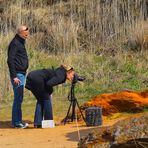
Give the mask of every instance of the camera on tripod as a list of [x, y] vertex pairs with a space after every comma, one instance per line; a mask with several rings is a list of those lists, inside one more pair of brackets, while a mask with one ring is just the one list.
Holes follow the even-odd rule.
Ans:
[[75, 74], [71, 83], [71, 86], [70, 91], [68, 95], [68, 99], [70, 102], [70, 103], [67, 114], [64, 120], [64, 124], [66, 124], [67, 120], [69, 117], [70, 110], [72, 109], [72, 113], [70, 119], [71, 117], [71, 121], [73, 121], [76, 117], [75, 112], [76, 104], [81, 114], [84, 121], [85, 121], [85, 119], [79, 105], [77, 100], [75, 96], [75, 90], [74, 92], [75, 84], [79, 81], [84, 81], [85, 79], [85, 77], [79, 76], [76, 74]]
[[72, 79], [72, 84], [74, 84], [78, 82], [79, 81], [84, 81], [85, 79], [85, 77], [81, 76], [80, 76], [77, 74], [75, 74], [73, 80]]
[[85, 77], [81, 76], [77, 75], [79, 74], [74, 74], [74, 75], [73, 79], [71, 83], [71, 87], [70, 91], [68, 95], [68, 100], [70, 101], [75, 100], [75, 96], [74, 92], [75, 84], [79, 81], [84, 81], [85, 79]]
[[76, 115], [75, 112], [76, 106], [77, 106], [83, 119], [87, 126], [97, 126], [102, 124], [102, 108], [100, 107], [95, 107], [97, 106], [92, 107], [88, 107], [85, 111], [85, 116], [87, 117], [84, 117], [83, 112], [82, 112], [78, 102], [75, 96], [75, 90], [74, 92], [75, 84], [79, 81], [84, 81], [85, 79], [85, 77], [77, 75], [78, 74], [75, 74], [71, 83], [71, 87], [70, 91], [68, 95], [68, 99], [70, 102], [69, 108], [68, 109], [67, 114], [64, 120], [64, 125], [65, 125], [69, 117], [70, 110], [72, 109], [72, 113], [70, 117], [71, 121], [74, 121], [76, 119]]
[[71, 83], [71, 86], [70, 91], [68, 95], [68, 99], [70, 102], [69, 108], [68, 109], [67, 114], [64, 120], [64, 123], [65, 125], [69, 117], [70, 110], [72, 109], [72, 113], [70, 117], [71, 121], [75, 120], [76, 118], [76, 106], [77, 106], [80, 112], [83, 119], [87, 126], [97, 126], [102, 124], [102, 108], [98, 107], [89, 107], [89, 108], [85, 110], [85, 114], [86, 118], [84, 117], [83, 112], [82, 112], [78, 102], [75, 96], [75, 90], [74, 92], [75, 84], [79, 81], [84, 81], [85, 79], [85, 77], [80, 76], [76, 74], [75, 74]]

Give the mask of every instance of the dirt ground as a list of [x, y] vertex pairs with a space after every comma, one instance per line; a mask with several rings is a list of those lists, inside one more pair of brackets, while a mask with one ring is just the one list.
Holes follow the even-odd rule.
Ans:
[[[20, 129], [2, 128], [0, 130], [0, 147], [3, 148], [44, 148], [42, 147], [49, 148], [66, 148], [70, 147], [74, 148], [77, 147], [78, 137], [76, 124], [68, 124], [65, 126], [58, 126], [54, 128], [42, 129], [35, 129], [32, 127], [27, 128], [29, 129]], [[84, 127], [80, 129], [87, 129]]]
[[68, 123], [65, 125], [59, 125], [54, 128], [41, 129], [37, 129], [33, 128], [33, 124], [30, 124], [29, 128], [27, 129], [12, 129], [11, 126], [11, 122], [9, 121], [0, 121], [0, 148], [76, 148], [80, 137], [82, 137], [95, 130], [104, 126], [108, 126], [114, 124], [115, 122], [125, 118], [126, 115], [122, 116], [120, 114], [122, 112], [127, 111], [127, 107], [128, 109], [140, 107], [148, 104], [148, 92], [137, 93], [126, 91], [125, 92], [121, 92], [116, 94], [107, 94], [99, 95], [94, 98], [85, 104], [84, 103], [85, 108], [87, 106], [94, 106], [94, 105], [103, 107], [103, 112], [107, 114], [112, 111], [112, 113], [116, 113], [114, 117], [115, 118], [110, 118], [108, 119], [103, 116], [103, 124], [102, 126], [94, 127], [87, 127], [84, 123], [76, 122]]
[[115, 119], [110, 122], [106, 121], [102, 121], [104, 122], [102, 126], [90, 127], [88, 127], [84, 124], [86, 123], [79, 122], [73, 121], [75, 122], [68, 123], [65, 125], [59, 125], [54, 127], [56, 128], [37, 129], [33, 128], [33, 126], [32, 124], [28, 124], [30, 125], [28, 129], [13, 129], [9, 126], [11, 125], [10, 121], [1, 121], [0, 124], [0, 148], [46, 148], [76, 148], [78, 143], [79, 137], [85, 136], [86, 135], [90, 132], [94, 130], [97, 130], [97, 128], [101, 128], [103, 126], [107, 126], [107, 125], [115, 123], [117, 120], [118, 119]]

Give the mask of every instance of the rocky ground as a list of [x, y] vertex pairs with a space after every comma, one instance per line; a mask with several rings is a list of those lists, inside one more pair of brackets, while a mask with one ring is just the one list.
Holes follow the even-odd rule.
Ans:
[[114, 125], [103, 128], [98, 128], [98, 129], [91, 132], [86, 136], [82, 138], [81, 139], [79, 142], [79, 147], [82, 148], [86, 148], [90, 147], [99, 148], [133, 148], [148, 148], [148, 113], [143, 113], [135, 115], [132, 117], [121, 120], [114, 124]]

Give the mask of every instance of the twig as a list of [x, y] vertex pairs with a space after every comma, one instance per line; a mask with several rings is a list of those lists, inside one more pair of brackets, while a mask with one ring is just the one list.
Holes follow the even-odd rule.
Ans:
[[[146, 142], [138, 142], [138, 144], [144, 148], [148, 148], [148, 143]], [[143, 146], [143, 144], [144, 144], [144, 145]]]
[[136, 146], [137, 147], [135, 148], [139, 148], [137, 146], [138, 146], [134, 137], [132, 136], [134, 142]]

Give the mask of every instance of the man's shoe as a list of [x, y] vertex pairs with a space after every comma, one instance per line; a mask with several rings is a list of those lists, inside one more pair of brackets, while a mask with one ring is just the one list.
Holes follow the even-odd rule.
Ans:
[[15, 128], [24, 129], [28, 127], [28, 123], [20, 123], [18, 124], [17, 124], [13, 127]]

